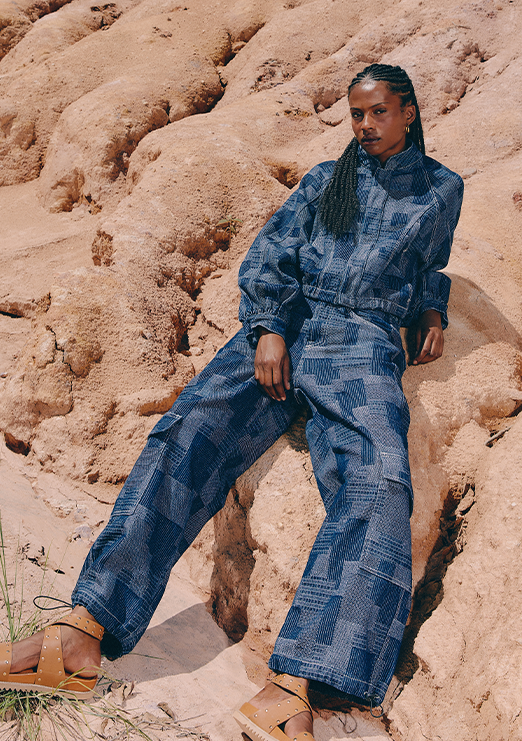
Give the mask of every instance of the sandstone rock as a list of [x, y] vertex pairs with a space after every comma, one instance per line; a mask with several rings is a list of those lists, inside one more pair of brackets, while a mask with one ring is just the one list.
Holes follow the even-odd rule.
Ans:
[[[469, 85], [465, 96], [455, 110], [450, 113], [451, 126], [440, 132], [438, 153], [452, 149], [452, 141], [458, 140], [462, 142], [456, 153], [455, 167], [463, 170], [472, 167], [483, 169], [484, 165], [497, 159], [497, 150], [503, 150], [503, 157], [514, 154], [516, 158], [520, 141], [520, 133], [522, 102], [518, 88], [514, 84], [514, 80], [518, 77], [520, 70], [520, 61], [514, 60], [492, 80], [487, 74], [481, 79], [481, 65], [475, 70], [479, 77]], [[493, 109], [509, 96], [512, 101], [514, 112], [512, 118], [502, 120], [488, 117], [481, 123], [484, 108], [485, 94]]]
[[41, 17], [33, 23], [29, 30], [17, 44], [3, 58], [0, 63], [0, 71], [4, 74], [14, 72], [29, 64], [33, 65], [41, 63], [49, 56], [77, 42], [84, 37], [102, 28], [108, 28], [120, 15], [134, 4], [131, 0], [107, 3], [97, 6], [85, 0], [72, 0], [54, 12]]
[[337, 101], [334, 105], [320, 113], [320, 120], [331, 126], [338, 126], [349, 114], [349, 106], [347, 94], [346, 96]]
[[[268, 655], [290, 604], [311, 547], [324, 516], [324, 512], [309, 460], [301, 421], [238, 480], [223, 513], [216, 517], [215, 569], [211, 585], [218, 622], [234, 638], [248, 625], [246, 638]], [[443, 507], [451, 486], [464, 480], [475, 484], [474, 472], [487, 449], [483, 446], [489, 435], [484, 425], [492, 418], [496, 419], [512, 412], [520, 402], [521, 392], [513, 389], [521, 356], [509, 347], [488, 346], [482, 351], [488, 353], [489, 363], [477, 363], [477, 357], [468, 357], [462, 364], [475, 369], [473, 380], [465, 371], [446, 383], [456, 385], [451, 402], [444, 401], [447, 417], [433, 419], [425, 412], [436, 399], [449, 400], [448, 391], [432, 393], [428, 382], [420, 381], [413, 393], [415, 367], [406, 374], [407, 387], [416, 400], [411, 405], [413, 418], [410, 455], [416, 493], [416, 506], [412, 522], [414, 565], [414, 584], [421, 581], [439, 533], [433, 526]], [[465, 409], [474, 408], [482, 425], [467, 421], [467, 410], [461, 418], [457, 413], [462, 387], [466, 389]], [[485, 400], [494, 388], [497, 392], [494, 405]], [[279, 596], [267, 607], [266, 592]], [[476, 376], [477, 364], [484, 375]], [[441, 460], [447, 450], [444, 467]], [[453, 441], [455, 430], [461, 430]]]
[[[213, 606], [218, 622], [232, 638], [241, 638], [246, 632], [246, 640], [268, 657], [297, 587], [310, 550], [324, 516], [324, 509], [314, 480], [304, 437], [304, 419], [301, 419], [250, 469], [237, 482], [222, 513], [215, 517], [214, 570], [211, 583]], [[266, 594], [278, 595], [276, 599], [266, 601]]]
[[[75, 478], [96, 480], [108, 478], [122, 481], [154, 421], [143, 424], [140, 417], [164, 411], [193, 373], [190, 362], [183, 355], [173, 364], [171, 354], [181, 341], [187, 316], [192, 316], [190, 307], [178, 288], [178, 311], [170, 317], [160, 317], [149, 339], [143, 337], [144, 328], [135, 318], [133, 279], [110, 275], [100, 282], [98, 268], [77, 270], [52, 290], [50, 306], [38, 321], [41, 331], [24, 350], [19, 362], [23, 371], [6, 378], [5, 405], [1, 411], [3, 428], [10, 436], [9, 440], [33, 446], [37, 457], [43, 465], [68, 472]], [[111, 453], [106, 450], [105, 435], [109, 429], [119, 428], [124, 440], [109, 472]], [[134, 419], [130, 427], [124, 417], [130, 406], [127, 398], [144, 386], [149, 388], [148, 399], [133, 406]], [[155, 300], [163, 304], [165, 291], [151, 285], [148, 300], [149, 313], [155, 311]], [[175, 290], [167, 289], [172, 308], [176, 303]], [[76, 456], [73, 451], [87, 442], [87, 447]], [[106, 374], [113, 379], [108, 388], [103, 380]], [[156, 372], [147, 371], [146, 357]], [[120, 397], [124, 400], [122, 410], [117, 409]], [[93, 478], [92, 470], [99, 470], [98, 476]]]
[[227, 66], [226, 71], [227, 86], [225, 94], [217, 107], [223, 107], [251, 93], [279, 86], [296, 75], [301, 70], [336, 52], [365, 20], [370, 13], [369, 6], [357, 7], [344, 0], [328, 1], [314, 0], [297, 6], [293, 4], [278, 13], [274, 14], [246, 47], [241, 50]]
[[[449, 568], [444, 583], [442, 603], [422, 627], [415, 643], [415, 651], [419, 658], [419, 669], [394, 704], [390, 715], [395, 736], [413, 741], [432, 735], [445, 740], [455, 737], [455, 723], [459, 722], [459, 739], [488, 738], [494, 741], [519, 737], [522, 731], [517, 710], [519, 701], [513, 680], [522, 670], [522, 650], [516, 638], [520, 630], [520, 614], [511, 608], [522, 592], [518, 569], [513, 562], [520, 547], [520, 467], [521, 423], [517, 420], [506, 437], [490, 451], [485, 447], [480, 460], [475, 491], [476, 501], [466, 515], [465, 546]], [[422, 733], [417, 725], [420, 714]]]
[[21, 446], [25, 448], [29, 445], [33, 432], [33, 427], [41, 416], [43, 418], [64, 415], [71, 411], [73, 404], [72, 386], [73, 376], [70, 368], [64, 361], [63, 352], [56, 350], [53, 333], [45, 333], [35, 339], [34, 344], [25, 347], [21, 357], [22, 373], [15, 373], [8, 379], [4, 397], [5, 405], [1, 412], [4, 430], [8, 435], [8, 441], [12, 449]]
[[[0, 425], [10, 448], [23, 456], [23, 465], [49, 492], [57, 488], [57, 470], [102, 502], [112, 502], [152, 426], [191, 377], [237, 329], [237, 269], [254, 235], [311, 165], [340, 155], [352, 135], [345, 99], [348, 81], [369, 62], [403, 63], [416, 83], [429, 153], [470, 178], [449, 269], [453, 287], [444, 358], [432, 365], [407, 369], [403, 384], [411, 409], [410, 451], [416, 501], [412, 524], [416, 600], [399, 674], [386, 707], [393, 738], [508, 739], [520, 736], [516, 680], [520, 672], [519, 625], [517, 482], [518, 477], [522, 301], [519, 235], [522, 227], [518, 195], [522, 164], [520, 149], [520, 8], [506, 1], [462, 7], [449, 0], [433, 5], [406, 0], [381, 5], [324, 0], [221, 0], [211, 4], [196, 0], [183, 5], [129, 0], [107, 8], [76, 0], [58, 10], [44, 3], [9, 5], [0, 24], [0, 54], [9, 50], [0, 65], [0, 150], [3, 183], [17, 183], [41, 175], [35, 184], [2, 189], [3, 238], [0, 286]], [[237, 482], [222, 513], [204, 530], [186, 558], [201, 589], [211, 589], [216, 617], [234, 639], [244, 635], [249, 654], [267, 656], [291, 599], [323, 514], [299, 422]], [[70, 534], [79, 526], [88, 540], [102, 521], [68, 508], [77, 491], [46, 496], [44, 510], [60, 512]], [[335, 732], [317, 723], [319, 738]], [[48, 211], [35, 202], [37, 189]]]
[[35, 21], [40, 17], [48, 13], [55, 11], [68, 1], [66, 0], [19, 0], [15, 3], [11, 3], [6, 0], [2, 0], [0, 7], [0, 60], [13, 48], [20, 42], [31, 27], [31, 23]]
[[169, 118], [167, 111], [169, 104], [167, 100], [147, 100], [147, 86], [139, 85], [124, 78], [99, 87], [69, 106], [63, 114], [54, 132], [48, 147], [45, 166], [40, 177], [44, 205], [51, 211], [70, 211], [75, 203], [84, 201], [98, 208], [105, 202], [107, 188], [115, 182], [121, 173], [126, 174], [130, 156], [141, 139], [152, 130], [167, 125]]
[[31, 23], [28, 17], [15, 7], [14, 9], [9, 2], [3, 2], [0, 12], [2, 13], [2, 26], [0, 32], [0, 56], [2, 57], [21, 40], [31, 27]]
[[[57, 41], [57, 51], [49, 55], [41, 64], [6, 74], [0, 84], [0, 93], [7, 107], [16, 111], [12, 125], [15, 131], [4, 130], [5, 142], [0, 141], [0, 154], [3, 160], [2, 184], [19, 182], [38, 175], [45, 150], [60, 115], [70, 105], [103, 84], [115, 83], [123, 77], [140, 85], [147, 95], [153, 102], [159, 99], [168, 101], [172, 120], [208, 109], [223, 92], [216, 71], [209, 82], [207, 70], [226, 60], [230, 54], [230, 38], [217, 10], [214, 15], [185, 13], [181, 6], [171, 12], [169, 4], [161, 8], [149, 0], [143, 0], [138, 6], [124, 14], [103, 33], [92, 33], [76, 44], [63, 48], [61, 40]], [[16, 126], [34, 127], [33, 143], [24, 150], [15, 143]], [[213, 29], [207, 36], [202, 34], [206, 23]], [[24, 100], [23, 110], [19, 110], [13, 102]], [[198, 38], [197, 52], [193, 42], [193, 38]], [[133, 139], [122, 132], [123, 140]], [[104, 59], [104, 66], [98, 64], [98, 59]], [[118, 108], [113, 114], [117, 122]], [[27, 142], [27, 132], [21, 144]], [[132, 98], [127, 103], [134, 105]]]

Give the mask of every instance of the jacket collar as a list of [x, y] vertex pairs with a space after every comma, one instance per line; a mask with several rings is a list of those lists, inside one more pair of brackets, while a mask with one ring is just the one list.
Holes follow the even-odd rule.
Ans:
[[383, 168], [378, 160], [375, 156], [369, 155], [359, 144], [358, 151], [359, 163], [364, 166], [369, 167], [373, 174], [380, 170], [381, 172], [402, 171], [406, 171], [414, 169], [421, 164], [423, 156], [414, 143], [410, 142], [408, 147], [397, 154], [391, 156], [385, 163]]

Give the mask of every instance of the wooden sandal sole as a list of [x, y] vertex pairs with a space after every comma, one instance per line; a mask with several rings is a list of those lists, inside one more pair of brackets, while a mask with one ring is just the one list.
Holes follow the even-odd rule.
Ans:
[[[0, 692], [7, 691], [22, 691], [26, 693], [31, 693], [49, 695], [57, 695], [74, 699], [90, 700], [95, 696], [94, 686], [88, 689], [79, 691], [69, 690], [66, 686], [62, 688], [58, 687], [37, 686], [31, 682], [24, 683], [11, 681], [5, 682], [0, 682]], [[75, 680], [79, 682], [80, 680]]]

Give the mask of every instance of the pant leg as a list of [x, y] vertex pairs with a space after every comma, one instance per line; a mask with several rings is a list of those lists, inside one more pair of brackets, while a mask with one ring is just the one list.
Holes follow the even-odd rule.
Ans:
[[275, 402], [262, 392], [254, 377], [254, 351], [241, 330], [216, 356], [206, 368], [186, 386], [171, 409], [156, 425], [117, 499], [110, 520], [89, 553], [72, 596], [73, 603], [83, 605], [120, 644], [122, 654], [131, 651], [146, 628], [163, 593], [172, 567], [211, 517], [224, 505], [230, 486], [285, 430], [300, 408], [291, 394], [285, 403]]
[[411, 495], [406, 436], [410, 415], [399, 383], [404, 363], [398, 332], [384, 330], [357, 316], [333, 318], [314, 314], [309, 341], [294, 380], [311, 405], [313, 415], [306, 428], [314, 470], [327, 514], [316, 540], [290, 610], [278, 638], [270, 662], [270, 668], [325, 683], [364, 702], [382, 702], [394, 669], [411, 600], [411, 553], [409, 520]]

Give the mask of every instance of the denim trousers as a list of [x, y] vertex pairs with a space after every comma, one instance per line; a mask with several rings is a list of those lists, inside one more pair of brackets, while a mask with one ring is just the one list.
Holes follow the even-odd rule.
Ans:
[[308, 407], [306, 434], [316, 479], [326, 512], [291, 607], [277, 639], [269, 668], [320, 682], [367, 702], [381, 703], [391, 679], [411, 605], [411, 561], [410, 522], [412, 494], [407, 451], [408, 408], [400, 383], [406, 362], [396, 321], [381, 313], [357, 313], [349, 309], [311, 302], [310, 315], [297, 320], [286, 336], [292, 371], [292, 388], [283, 403], [270, 399], [254, 379], [255, 348], [243, 329], [224, 346], [206, 368], [187, 385], [170, 410], [157, 423], [119, 495], [109, 521], [89, 552], [72, 597], [73, 604], [83, 605], [119, 644], [122, 654], [131, 651], [144, 632], [165, 589], [171, 569], [208, 520], [222, 508], [232, 483], [281, 436], [295, 417]]

